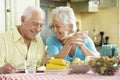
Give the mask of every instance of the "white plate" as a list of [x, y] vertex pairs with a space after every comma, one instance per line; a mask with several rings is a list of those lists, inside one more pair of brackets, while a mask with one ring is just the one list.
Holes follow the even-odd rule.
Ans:
[[19, 73], [25, 73], [25, 70], [23, 69], [16, 69], [16, 71], [14, 72]]
[[[16, 71], [14, 72], [19, 73], [25, 73], [25, 69], [16, 69]], [[36, 73], [46, 72], [44, 70], [36, 70]]]
[[48, 74], [68, 74], [69, 73], [71, 69], [68, 69], [64, 70], [47, 70], [45, 71], [47, 75]]

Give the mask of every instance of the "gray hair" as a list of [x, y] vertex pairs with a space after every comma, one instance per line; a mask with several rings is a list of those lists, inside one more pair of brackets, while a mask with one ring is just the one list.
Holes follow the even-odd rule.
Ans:
[[73, 25], [73, 32], [76, 32], [77, 28], [76, 27], [76, 18], [72, 8], [66, 6], [62, 7], [64, 6], [60, 7], [56, 7], [52, 12], [51, 15], [51, 19], [55, 18], [57, 21], [62, 21], [60, 22], [64, 23], [64, 25], [74, 24]]
[[24, 15], [27, 19], [31, 18], [33, 12], [36, 11], [40, 12], [43, 16], [45, 19], [45, 13], [43, 9], [39, 7], [33, 6], [28, 6], [24, 11], [22, 15], [23, 17]]

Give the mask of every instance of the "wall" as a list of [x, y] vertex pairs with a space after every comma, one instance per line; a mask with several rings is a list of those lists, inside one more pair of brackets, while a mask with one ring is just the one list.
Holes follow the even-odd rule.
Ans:
[[1, 4], [0, 11], [0, 33], [6, 31], [13, 29], [15, 27], [17, 26], [15, 25], [20, 25], [20, 17], [22, 13], [25, 8], [26, 7], [30, 5], [34, 5], [39, 7], [40, 5], [40, 0], [0, 0], [0, 6]]
[[[120, 16], [118, 16], [119, 20], [118, 24], [119, 22], [119, 29], [118, 27], [119, 33], [119, 40], [118, 38], [119, 44], [119, 50], [120, 48]], [[120, 14], [120, 1], [118, 1], [119, 8], [118, 12], [119, 11], [118, 13]], [[119, 53], [119, 55], [120, 55], [120, 54]]]
[[97, 36], [98, 40], [98, 44], [100, 39], [100, 35], [99, 33], [100, 31], [104, 31], [105, 33], [104, 37], [107, 36], [111, 37], [110, 38], [109, 43], [113, 44], [117, 44], [118, 48], [119, 46], [119, 17], [118, 19], [119, 15], [119, 10], [117, 9], [119, 9], [116, 5], [115, 7], [103, 8], [99, 9], [99, 11], [95, 13], [90, 13], [86, 12], [82, 13], [84, 12], [80, 13], [79, 11], [79, 16], [78, 14], [78, 12], [76, 16], [78, 16], [76, 17], [81, 16], [81, 24], [82, 30], [88, 30], [89, 32], [90, 37], [93, 38], [93, 30], [95, 27]]
[[0, 6], [1, 4], [0, 9], [0, 33], [5, 31], [5, 19], [4, 8], [5, 4], [4, 6], [4, 0], [0, 0]]
[[[119, 40], [118, 38], [119, 44], [119, 51], [120, 49], [120, 15], [119, 17], [119, 29], [118, 27], [119, 33], [119, 38], [118, 36]], [[119, 13], [117, 14], [120, 14], [120, 1], [118, 2], [119, 4], [118, 8], [119, 6]], [[120, 55], [120, 54], [119, 53], [119, 55]]]
[[[16, 14], [16, 20], [15, 21], [17, 22], [14, 22], [18, 25], [21, 24], [20, 19], [20, 18], [22, 14], [24, 9], [28, 6], [32, 5], [40, 7], [40, 3], [39, 0], [16, 0], [16, 6], [15, 4], [16, 8], [15, 12]], [[20, 6], [23, 5], [25, 6]]]

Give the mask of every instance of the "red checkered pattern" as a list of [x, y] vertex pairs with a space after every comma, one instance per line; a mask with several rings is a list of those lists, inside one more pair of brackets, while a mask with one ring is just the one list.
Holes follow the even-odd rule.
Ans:
[[53, 74], [39, 73], [33, 74], [19, 73], [5, 74], [0, 74], [0, 80], [120, 80], [120, 73], [118, 73], [112, 76], [107, 76], [97, 75], [94, 73], [90, 73], [92, 72], [85, 74]]

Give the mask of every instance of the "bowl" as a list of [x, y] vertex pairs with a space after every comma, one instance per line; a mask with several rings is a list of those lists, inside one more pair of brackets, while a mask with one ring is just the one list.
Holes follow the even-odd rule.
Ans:
[[69, 68], [71, 69], [70, 73], [78, 73], [76, 74], [81, 73], [83, 74], [86, 73], [90, 70], [90, 67], [91, 69], [90, 65], [86, 64], [81, 64], [83, 65], [70, 65]]
[[92, 61], [91, 67], [93, 72], [101, 75], [114, 75], [118, 70], [119, 66], [116, 58], [114, 57], [105, 57], [107, 56], [103, 57], [97, 58]]

